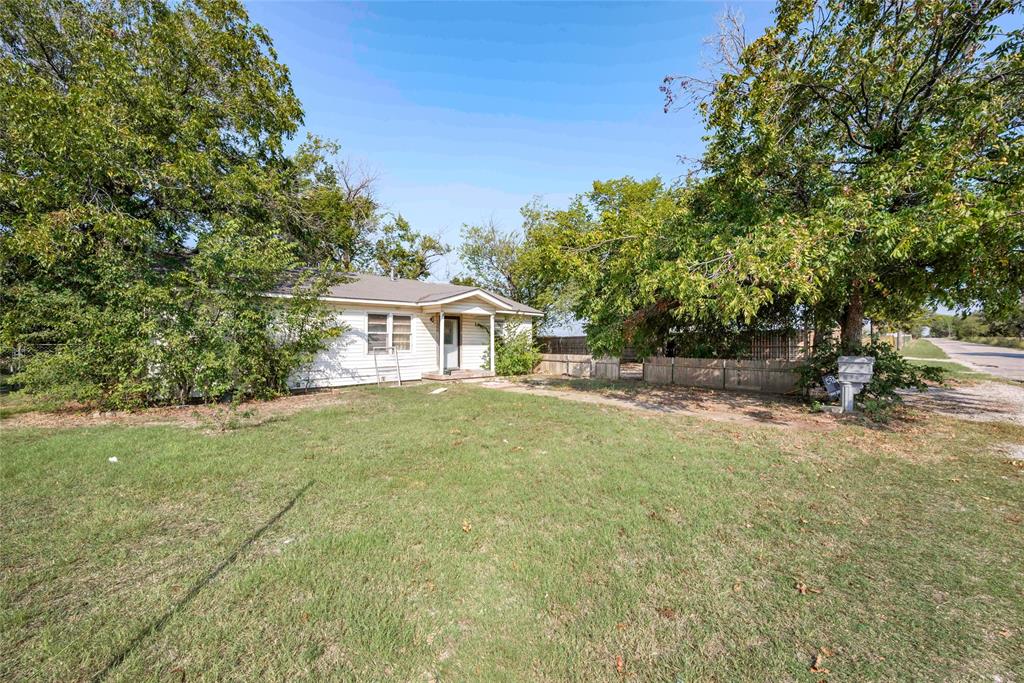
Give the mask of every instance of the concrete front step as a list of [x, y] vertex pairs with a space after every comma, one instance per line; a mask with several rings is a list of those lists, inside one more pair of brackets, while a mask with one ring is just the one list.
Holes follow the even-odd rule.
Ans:
[[494, 377], [496, 373], [486, 370], [458, 369], [454, 369], [445, 374], [436, 372], [428, 372], [422, 374], [423, 379], [438, 381], [454, 381], [472, 379], [481, 379]]

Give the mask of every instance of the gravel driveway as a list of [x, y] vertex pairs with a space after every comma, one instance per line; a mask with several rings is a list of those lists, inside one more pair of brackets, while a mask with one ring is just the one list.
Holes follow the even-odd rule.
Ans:
[[981, 382], [973, 384], [949, 387], [934, 387], [923, 393], [908, 392], [903, 395], [907, 404], [945, 415], [977, 421], [1005, 421], [1024, 425], [1024, 386], [1020, 386], [998, 382]]

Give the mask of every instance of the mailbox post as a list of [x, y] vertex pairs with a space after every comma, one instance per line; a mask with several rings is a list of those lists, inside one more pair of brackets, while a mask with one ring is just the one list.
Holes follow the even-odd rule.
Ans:
[[861, 391], [866, 384], [870, 382], [873, 372], [874, 358], [869, 356], [841, 356], [838, 360], [839, 371], [838, 376], [841, 387], [841, 402], [842, 412], [854, 412], [854, 396]]

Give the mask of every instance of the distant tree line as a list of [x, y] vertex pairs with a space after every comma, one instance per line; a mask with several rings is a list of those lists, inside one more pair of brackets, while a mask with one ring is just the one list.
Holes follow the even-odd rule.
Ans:
[[925, 328], [928, 328], [929, 335], [935, 337], [948, 337], [960, 339], [987, 337], [1024, 338], [1024, 303], [1016, 309], [997, 317], [992, 316], [984, 311], [972, 313], [962, 316], [933, 313], [926, 313], [912, 320], [909, 325], [909, 330], [916, 336], [921, 336]]

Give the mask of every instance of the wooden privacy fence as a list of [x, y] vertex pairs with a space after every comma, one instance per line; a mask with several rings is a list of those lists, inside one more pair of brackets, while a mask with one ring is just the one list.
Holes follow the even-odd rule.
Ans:
[[545, 354], [558, 354], [585, 355], [589, 356], [586, 336], [538, 336], [536, 340], [540, 351]]
[[[643, 381], [650, 383], [721, 389], [733, 389], [781, 394], [797, 391], [800, 361], [778, 360], [746, 360], [652, 357], [643, 361]], [[545, 354], [534, 371], [538, 373], [583, 378], [617, 380], [622, 377], [620, 359], [612, 357], [595, 358], [584, 354]]]
[[643, 366], [644, 372], [644, 381], [651, 383], [723, 389], [734, 389], [781, 394], [794, 392], [797, 388], [799, 361], [781, 360], [743, 360], [654, 357], [645, 359]]
[[620, 363], [618, 358], [594, 358], [587, 354], [572, 354], [542, 353], [540, 362], [534, 371], [542, 374], [565, 375], [581, 378], [619, 379], [620, 369]]
[[[542, 354], [585, 355], [589, 357], [590, 351], [587, 344], [587, 336], [538, 336], [536, 339], [537, 345]], [[625, 347], [620, 354], [620, 360], [627, 362], [639, 360], [633, 347]]]

